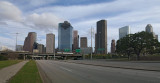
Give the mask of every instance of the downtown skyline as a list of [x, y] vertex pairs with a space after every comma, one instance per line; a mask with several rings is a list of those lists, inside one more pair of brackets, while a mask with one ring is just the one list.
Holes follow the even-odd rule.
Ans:
[[[103, 19], [107, 20], [108, 24], [107, 29], [107, 33], [108, 39], [107, 37], [108, 45], [108, 51], [110, 51], [110, 43], [112, 39], [118, 40], [119, 36], [119, 35], [118, 31], [121, 27], [130, 25], [131, 29], [131, 33], [139, 32], [140, 31], [144, 31], [147, 24], [151, 24], [153, 26], [153, 30], [156, 34], [160, 35], [159, 27], [160, 29], [160, 19], [159, 21], [160, 15], [159, 17], [160, 12], [158, 11], [160, 8], [159, 4], [158, 4], [160, 1], [156, 0], [149, 1], [139, 0], [130, 1], [124, 0], [104, 0], [100, 1], [96, 0], [91, 1], [91, 0], [84, 2], [84, 0], [68, 2], [68, 4], [64, 4], [67, 2], [63, 2], [60, 0], [49, 0], [45, 2], [42, 1], [44, 0], [22, 0], [24, 1], [16, 0], [17, 1], [9, 0], [2, 1], [4, 0], [0, 1], [0, 10], [8, 9], [4, 13], [0, 12], [0, 30], [1, 28], [0, 35], [0, 45], [3, 45], [8, 47], [14, 50], [15, 49], [15, 45], [16, 35], [13, 33], [20, 33], [18, 36], [18, 45], [23, 45], [26, 36], [27, 36], [28, 32], [36, 32], [38, 37], [37, 38], [37, 42], [45, 45], [46, 39], [46, 37], [45, 37], [47, 33], [51, 33], [55, 34], [55, 46], [57, 49], [58, 45], [58, 23], [62, 22], [66, 20], [70, 22], [74, 28], [74, 30], [78, 30], [79, 36], [82, 37], [87, 37], [88, 39], [88, 46], [90, 46], [90, 28], [92, 27], [94, 28], [94, 32], [96, 32], [96, 22], [102, 19]], [[28, 5], [24, 5], [25, 1]], [[130, 5], [134, 5], [136, 7], [134, 7]], [[94, 43], [94, 38], [93, 41]]]

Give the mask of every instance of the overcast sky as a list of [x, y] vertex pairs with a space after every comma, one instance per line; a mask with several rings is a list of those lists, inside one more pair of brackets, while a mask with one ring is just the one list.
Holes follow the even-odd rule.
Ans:
[[88, 37], [88, 46], [90, 46], [90, 29], [92, 26], [96, 32], [96, 22], [102, 19], [103, 19], [107, 20], [107, 24], [108, 46], [108, 51], [110, 51], [110, 43], [112, 39], [118, 40], [117, 39], [119, 38], [119, 34], [118, 29], [124, 26], [130, 25], [131, 29], [131, 33], [134, 33], [145, 30], [145, 28], [147, 24], [151, 24], [153, 27], [154, 32], [159, 35], [160, 33], [159, 28], [160, 30], [160, 0], [0, 0], [0, 46], [6, 46], [11, 49], [15, 49], [15, 45], [16, 37], [15, 33], [19, 33], [18, 38], [18, 44], [23, 45], [26, 36], [27, 36], [28, 32], [36, 32], [37, 34], [37, 42], [45, 45], [46, 39], [46, 34], [49, 33], [54, 33], [56, 36], [56, 48], [58, 45], [58, 35], [57, 31], [58, 27], [58, 23], [62, 22], [65, 20], [69, 21], [74, 28], [74, 30], [78, 30], [78, 34], [82, 37]]

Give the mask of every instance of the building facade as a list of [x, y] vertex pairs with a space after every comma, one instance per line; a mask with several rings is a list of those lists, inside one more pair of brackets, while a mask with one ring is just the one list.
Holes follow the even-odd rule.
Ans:
[[113, 39], [111, 43], [111, 53], [115, 53], [116, 48], [115, 45], [115, 40]]
[[41, 55], [41, 53], [45, 53], [45, 49], [43, 44], [38, 44], [38, 51]]
[[96, 39], [95, 43], [97, 44], [95, 44], [96, 46], [95, 50], [98, 51], [95, 53], [103, 54], [107, 54], [107, 21], [105, 20], [101, 20], [97, 22], [97, 30], [95, 39]]
[[130, 34], [130, 27], [129, 26], [125, 26], [119, 29], [119, 39], [124, 37]]
[[59, 23], [58, 32], [58, 47], [59, 51], [63, 51], [67, 49], [67, 50], [72, 51], [73, 37], [73, 28], [69, 22], [68, 21], [64, 21], [64, 23]]
[[79, 37], [78, 32], [79, 31], [75, 30], [73, 32], [73, 50], [80, 48], [79, 47]]
[[33, 52], [34, 46], [34, 44], [36, 41], [37, 34], [34, 32], [29, 32], [27, 37], [25, 39], [23, 49], [25, 51]]
[[23, 51], [23, 45], [17, 45], [16, 47], [16, 51]]
[[151, 24], [148, 24], [145, 29], [146, 32], [151, 33], [152, 33], [154, 38], [157, 39], [156, 36], [157, 35], [153, 32], [153, 28]]
[[145, 29], [145, 31], [149, 33], [153, 33], [153, 28], [151, 24], [148, 24]]
[[52, 33], [50, 33], [46, 35], [46, 53], [55, 53], [55, 35]]
[[80, 48], [87, 48], [88, 47], [87, 44], [87, 37], [81, 37], [80, 40]]

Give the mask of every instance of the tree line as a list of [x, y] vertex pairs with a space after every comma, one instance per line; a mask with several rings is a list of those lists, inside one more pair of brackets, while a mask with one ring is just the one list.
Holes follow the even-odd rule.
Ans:
[[140, 60], [140, 55], [144, 55], [144, 56], [148, 54], [152, 54], [151, 55], [156, 53], [160, 53], [160, 42], [158, 42], [158, 41], [155, 37], [154, 38], [152, 33], [147, 33], [149, 32], [141, 31], [143, 32], [139, 32], [134, 34], [130, 34], [125, 37], [121, 38], [117, 41], [116, 48], [116, 53], [126, 55], [128, 56], [128, 59], [130, 59], [130, 57], [133, 53], [134, 54], [136, 55], [136, 59], [139, 60]]

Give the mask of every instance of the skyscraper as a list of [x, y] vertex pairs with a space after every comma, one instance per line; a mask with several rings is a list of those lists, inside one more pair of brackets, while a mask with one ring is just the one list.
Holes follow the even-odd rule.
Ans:
[[43, 44], [38, 44], [38, 49], [39, 53], [45, 53], [44, 49], [45, 51], [45, 49]]
[[55, 35], [52, 33], [50, 33], [46, 35], [46, 53], [54, 53], [55, 51]]
[[33, 52], [34, 44], [36, 41], [37, 34], [34, 32], [29, 32], [27, 37], [25, 39], [23, 49], [25, 51]]
[[96, 42], [97, 38], [97, 34], [95, 32], [95, 53], [97, 53], [97, 43]]
[[111, 43], [111, 53], [115, 53], [115, 40], [113, 39]]
[[151, 24], [148, 24], [145, 29], [146, 32], [151, 33], [152, 33], [154, 38], [156, 38], [156, 36], [154, 32], [153, 33], [153, 28]]
[[125, 37], [125, 36], [130, 34], [130, 27], [128, 26], [126, 26], [119, 29], [119, 39]]
[[73, 32], [73, 48], [74, 50], [79, 48], [79, 39], [78, 32], [79, 31], [75, 30]]
[[16, 51], [23, 51], [23, 45], [17, 45], [16, 47]]
[[66, 49], [70, 50], [71, 51], [72, 51], [73, 37], [73, 28], [69, 22], [68, 21], [64, 21], [64, 23], [59, 23], [58, 32], [58, 48], [60, 51], [64, 51]]
[[145, 29], [145, 31], [149, 33], [153, 33], [153, 28], [151, 24], [148, 24]]
[[158, 35], [155, 35], [155, 37], [158, 41]]
[[102, 54], [107, 54], [107, 21], [105, 20], [101, 20], [97, 22], [97, 28], [96, 41], [96, 48], [95, 48], [97, 51], [97, 53]]
[[87, 44], [87, 37], [81, 37], [80, 40], [80, 48], [87, 48], [88, 47]]

